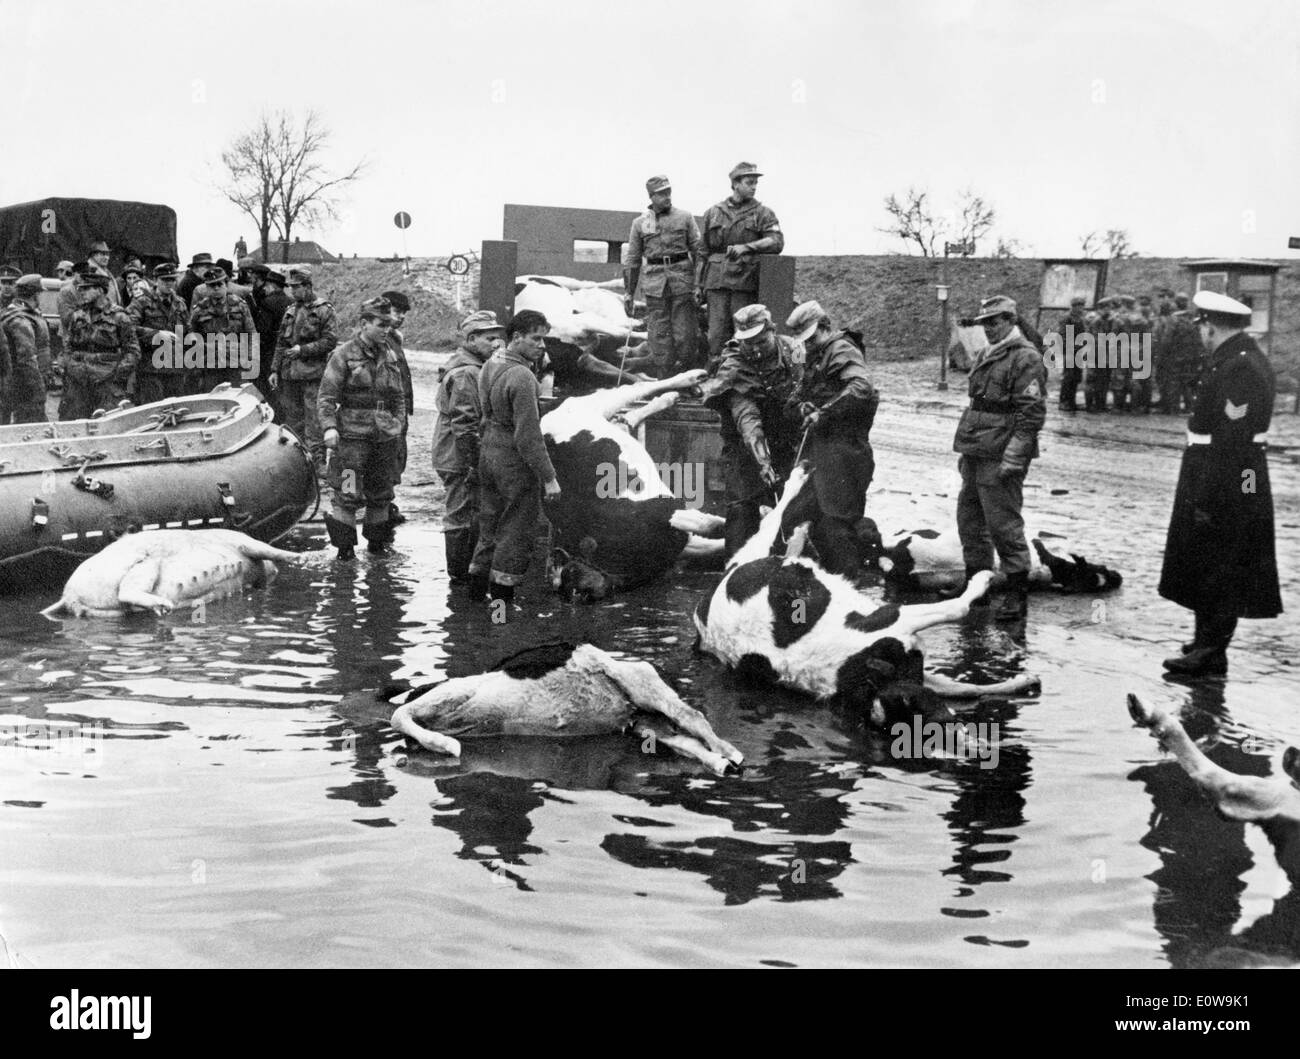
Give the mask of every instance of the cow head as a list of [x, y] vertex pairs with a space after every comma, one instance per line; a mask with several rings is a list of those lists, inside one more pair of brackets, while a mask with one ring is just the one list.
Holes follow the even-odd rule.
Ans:
[[860, 553], [865, 564], [874, 566], [884, 551], [883, 539], [877, 524], [873, 519], [864, 516], [855, 523], [854, 530]]
[[597, 546], [594, 539], [587, 537], [580, 542], [579, 549], [582, 555], [575, 557], [559, 547], [551, 551], [552, 581], [553, 586], [567, 601], [588, 603], [603, 600], [614, 594], [617, 588], [614, 578], [592, 562]]

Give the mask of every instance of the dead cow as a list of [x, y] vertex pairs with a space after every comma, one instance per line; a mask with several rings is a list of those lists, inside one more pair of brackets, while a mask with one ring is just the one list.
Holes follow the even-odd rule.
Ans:
[[741, 752], [717, 736], [703, 715], [684, 703], [647, 662], [622, 661], [589, 644], [552, 643], [522, 651], [485, 673], [418, 687], [396, 696], [382, 693], [387, 701], [403, 700], [392, 715], [392, 727], [430, 751], [460, 757], [460, 739], [499, 736], [570, 738], [629, 731], [699, 761], [720, 775], [742, 762]]
[[[705, 538], [704, 534], [720, 535], [724, 520], [687, 507], [679, 480], [676, 493], [664, 481], [648, 452], [631, 431], [652, 415], [673, 405], [681, 390], [696, 385], [705, 375], [704, 371], [689, 371], [659, 382], [639, 383], [568, 398], [541, 419], [541, 426], [562, 492], [547, 504], [546, 514], [554, 529], [553, 576], [554, 586], [571, 599], [593, 601], [652, 580], [667, 571], [683, 553], [702, 555], [721, 552], [722, 540]], [[643, 408], [632, 410], [634, 402], [652, 399]], [[705, 483], [690, 483], [702, 491]]]
[[[784, 514], [808, 480], [806, 464], [792, 471], [778, 505], [764, 517], [756, 534], [735, 554], [718, 587], [696, 608], [695, 619], [701, 648], [744, 675], [801, 691], [823, 700], [834, 700], [880, 724], [897, 718], [898, 712], [930, 707], [923, 695], [889, 693], [890, 684], [923, 677], [923, 658], [917, 633], [935, 624], [960, 621], [991, 583], [992, 573], [977, 574], [960, 598], [932, 604], [906, 606], [888, 605], [858, 590], [851, 582], [801, 555], [809, 524], [803, 523], [795, 530], [784, 558], [770, 555]], [[924, 688], [934, 696], [955, 697], [1020, 693], [1037, 685], [1036, 678], [1024, 676], [993, 684], [975, 685], [924, 672]]]

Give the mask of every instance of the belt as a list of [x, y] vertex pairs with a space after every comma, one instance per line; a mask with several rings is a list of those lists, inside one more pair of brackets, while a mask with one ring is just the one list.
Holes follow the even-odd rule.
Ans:
[[[1200, 434], [1189, 431], [1187, 437], [1187, 443], [1189, 446], [1198, 445], [1207, 445], [1211, 444], [1213, 439], [1211, 434]], [[1268, 440], [1267, 431], [1253, 435], [1252, 443], [1257, 444], [1266, 444]]]
[[684, 252], [682, 253], [652, 257], [644, 257], [644, 261], [648, 264], [666, 266], [682, 262], [687, 260], [692, 256], [688, 253]]
[[969, 405], [972, 410], [991, 413], [1006, 414], [1012, 411], [1011, 402], [997, 401], [979, 397], [972, 397]]

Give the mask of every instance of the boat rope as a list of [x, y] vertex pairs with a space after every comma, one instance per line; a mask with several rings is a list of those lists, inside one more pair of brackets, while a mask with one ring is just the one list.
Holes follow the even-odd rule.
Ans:
[[65, 444], [51, 446], [49, 451], [65, 465], [70, 466], [81, 462], [83, 471], [85, 463], [93, 462], [107, 458], [109, 452], [101, 450], [90, 453], [78, 453]]

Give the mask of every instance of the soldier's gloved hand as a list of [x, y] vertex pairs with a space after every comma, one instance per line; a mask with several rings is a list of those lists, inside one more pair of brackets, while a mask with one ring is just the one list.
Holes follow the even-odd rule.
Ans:
[[780, 480], [779, 476], [771, 464], [769, 463], [761, 466], [759, 471], [760, 477], [764, 484], [770, 486], [774, 487]]
[[727, 247], [726, 251], [726, 255], [729, 260], [735, 261], [753, 252], [749, 244], [739, 244]]
[[552, 479], [544, 483], [544, 492], [546, 497], [551, 498], [561, 495], [561, 488], [557, 479]]
[[334, 428], [329, 428], [323, 432], [323, 444], [328, 449], [333, 449], [338, 447], [340, 439], [339, 431]]

